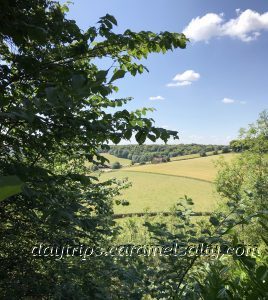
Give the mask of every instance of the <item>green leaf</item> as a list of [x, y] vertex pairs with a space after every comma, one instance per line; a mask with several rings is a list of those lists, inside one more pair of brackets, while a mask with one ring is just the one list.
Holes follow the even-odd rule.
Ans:
[[131, 129], [129, 129], [125, 131], [125, 137], [126, 139], [130, 139], [132, 135], [132, 133]]
[[207, 234], [211, 235], [211, 231], [208, 229], [202, 229], [201, 232], [203, 234]]
[[72, 84], [73, 88], [78, 89], [76, 88], [81, 88], [84, 84], [86, 81], [85, 75], [84, 77], [82, 74], [76, 74], [72, 76]]
[[69, 176], [72, 180], [81, 182], [81, 183], [85, 185], [89, 184], [92, 180], [93, 179], [97, 179], [96, 177], [80, 174], [69, 174]]
[[135, 136], [136, 140], [139, 144], [143, 144], [145, 142], [146, 138], [146, 133], [142, 132], [144, 131], [140, 131], [138, 132], [137, 132]]
[[97, 35], [97, 32], [95, 27], [91, 27], [86, 31], [85, 36], [85, 37], [90, 39], [91, 42], [93, 42]]
[[114, 16], [107, 14], [106, 14], [105, 18], [109, 20], [109, 21], [115, 25], [117, 25], [117, 21]]
[[112, 142], [116, 144], [118, 144], [121, 140], [120, 136], [116, 135], [113, 135], [111, 138]]
[[136, 123], [139, 127], [143, 127], [144, 124], [142, 120], [137, 120]]
[[37, 26], [31, 25], [27, 25], [28, 34], [29, 38], [38, 41], [39, 43], [43, 43], [46, 42], [47, 36], [47, 32], [44, 28]]
[[151, 134], [148, 134], [148, 138], [152, 141], [155, 142], [156, 140], [156, 136]]
[[0, 201], [1, 201], [9, 197], [17, 194], [21, 192], [21, 190], [23, 183], [17, 176], [0, 176]]
[[212, 225], [217, 226], [220, 224], [219, 220], [217, 220], [219, 219], [214, 216], [211, 216], [209, 220]]
[[106, 77], [109, 71], [110, 70], [101, 70], [97, 72], [96, 75], [96, 80], [97, 82], [101, 82], [106, 81]]
[[121, 70], [117, 70], [113, 75], [109, 83], [110, 83], [116, 80], [124, 77], [126, 73], [126, 71], [119, 69]]
[[241, 256], [240, 255], [239, 260], [243, 262], [243, 264], [249, 268], [249, 269], [253, 269], [256, 265], [256, 259], [252, 257], [246, 256]]
[[165, 143], [168, 141], [169, 137], [169, 135], [167, 131], [165, 130], [163, 130], [160, 137]]
[[15, 116], [21, 119], [25, 120], [29, 122], [32, 122], [34, 120], [35, 116], [32, 112], [28, 111], [23, 111], [21, 110], [17, 112], [11, 112], [10, 116], [11, 114], [11, 116]]
[[45, 90], [48, 101], [51, 103], [55, 102], [57, 99], [57, 97], [58, 93], [57, 88], [53, 87], [46, 87]]
[[261, 266], [257, 268], [256, 274], [257, 280], [262, 283], [266, 281], [268, 278], [268, 268], [265, 266]]

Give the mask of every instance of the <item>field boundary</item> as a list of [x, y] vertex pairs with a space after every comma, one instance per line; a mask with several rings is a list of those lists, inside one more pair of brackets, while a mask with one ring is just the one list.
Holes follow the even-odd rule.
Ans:
[[[167, 163], [173, 162], [182, 161], [195, 159], [199, 158], [203, 158], [204, 157], [196, 156], [194, 157], [184, 158], [178, 159], [180, 158], [176, 159], [172, 159]], [[213, 155], [208, 155], [205, 157], [211, 156]]]
[[142, 173], [149, 174], [160, 175], [165, 176], [178, 177], [182, 178], [195, 180], [208, 183], [213, 184], [215, 183], [212, 181], [207, 180], [203, 179], [201, 179], [193, 177], [180, 175], [169, 174], [163, 173], [159, 173], [142, 171], [126, 170], [120, 169], [120, 172], [127, 172]]
[[[206, 157], [205, 155], [204, 157], [199, 155], [198, 153], [192, 155], [198, 155], [194, 157], [184, 158], [179, 159], [179, 157], [183, 157], [183, 155], [181, 156], [177, 156], [178, 159], [171, 159], [170, 162], [177, 161], [189, 160], [199, 158], [203, 158], [213, 156], [215, 157], [223, 155], [224, 153], [213, 154], [212, 152], [210, 153], [206, 153]], [[174, 158], [176, 158], [175, 156]]]
[[[113, 219], [118, 219], [130, 217], [142, 217], [147, 216], [151, 217], [152, 216], [156, 216], [160, 215], [162, 216], [166, 216], [177, 215], [173, 212], [144, 212], [142, 213], [127, 213], [115, 214], [113, 215]], [[193, 212], [189, 215], [192, 216], [209, 216], [213, 213], [209, 212]]]

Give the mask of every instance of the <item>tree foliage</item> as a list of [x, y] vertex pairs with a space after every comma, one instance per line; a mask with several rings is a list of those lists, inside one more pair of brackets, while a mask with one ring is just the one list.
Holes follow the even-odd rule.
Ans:
[[[104, 164], [105, 160], [99, 153], [99, 148], [107, 149], [110, 142], [117, 144], [124, 139], [128, 140], [134, 135], [138, 143], [143, 143], [147, 137], [153, 140], [160, 139], [166, 142], [169, 137], [178, 138], [177, 132], [169, 131], [155, 127], [154, 120], [145, 116], [149, 109], [145, 108], [130, 112], [122, 107], [132, 98], [112, 100], [118, 90], [116, 82], [128, 73], [134, 76], [148, 69], [138, 62], [154, 52], [158, 53], [186, 47], [187, 39], [183, 34], [164, 32], [158, 34], [148, 31], [134, 32], [130, 30], [117, 34], [112, 30], [117, 24], [116, 18], [108, 14], [100, 19], [97, 24], [84, 31], [79, 28], [75, 21], [66, 17], [68, 7], [55, 1], [45, 0], [14, 1], [2, 0], [0, 18], [0, 158], [1, 200], [10, 183], [5, 181], [6, 176], [17, 176], [24, 184], [21, 194], [12, 196], [14, 191], [5, 194], [5, 198], [0, 204], [0, 231], [1, 265], [0, 294], [2, 299], [97, 299], [124, 298], [125, 290], [115, 283], [127, 277], [127, 270], [123, 271], [110, 257], [96, 257], [85, 264], [77, 257], [70, 260], [58, 261], [53, 258], [32, 258], [31, 248], [41, 243], [45, 244], [77, 246], [83, 244], [98, 246], [103, 245], [109, 246], [117, 230], [112, 218], [113, 197], [118, 194], [120, 188], [115, 181], [99, 182], [90, 175], [90, 170], [85, 167], [85, 161]], [[107, 62], [107, 67], [99, 68], [98, 59]]]
[[[218, 209], [208, 219], [204, 218], [200, 221], [192, 220], [191, 212], [192, 199], [185, 196], [173, 211], [173, 218], [167, 222], [166, 219], [146, 220], [144, 224], [149, 232], [143, 233], [141, 229], [137, 234], [137, 227], [132, 223], [129, 229], [134, 237], [142, 236], [147, 244], [166, 245], [167, 255], [163, 255], [156, 258], [143, 259], [140, 272], [143, 276], [138, 285], [143, 288], [144, 293], [155, 299], [266, 299], [268, 295], [268, 251], [268, 207], [267, 203], [268, 195], [268, 162], [265, 150], [268, 141], [262, 133], [267, 132], [267, 127], [263, 126], [258, 130], [259, 124], [268, 124], [262, 121], [264, 112], [256, 122], [242, 132], [250, 145], [249, 149], [234, 157], [233, 161], [226, 163], [223, 158], [218, 162], [219, 172], [215, 183], [217, 190], [221, 197], [221, 203]], [[246, 248], [258, 247], [254, 255], [246, 255]], [[228, 249], [242, 249], [239, 255], [235, 253], [228, 254]], [[188, 255], [184, 255], [186, 249], [191, 246], [195, 249]], [[178, 251], [176, 256], [172, 252], [176, 243]], [[203, 249], [210, 249], [209, 253]]]
[[121, 168], [121, 164], [118, 162], [114, 162], [111, 167], [113, 169], [120, 169]]
[[160, 145], [155, 144], [151, 145], [111, 145], [109, 150], [105, 150], [111, 154], [117, 157], [131, 159], [133, 163], [139, 163], [150, 162], [155, 157], [161, 157], [166, 159], [179, 156], [191, 154], [196, 154], [200, 152], [210, 152], [216, 149], [220, 150], [225, 146], [217, 145], [212, 145], [192, 144], [164, 145]]
[[[161, 299], [215, 299], [219, 298], [236, 299], [240, 296], [244, 299], [265, 299], [267, 292], [265, 284], [267, 277], [267, 256], [258, 260], [248, 260], [243, 257], [236, 262], [213, 264], [199, 257], [194, 258], [185, 256], [179, 259], [169, 256], [148, 260], [137, 257], [116, 257], [101, 255], [92, 257], [83, 262], [77, 253], [70, 258], [56, 259], [51, 255], [43, 256], [33, 255], [32, 250], [44, 246], [62, 246], [79, 247], [83, 245], [106, 248], [113, 245], [120, 229], [113, 220], [113, 199], [127, 185], [124, 180], [99, 182], [85, 165], [86, 160], [96, 165], [106, 163], [100, 152], [109, 150], [109, 143], [117, 144], [134, 136], [139, 144], [145, 143], [146, 139], [167, 141], [169, 137], [178, 138], [177, 133], [156, 127], [152, 119], [145, 116], [151, 109], [144, 108], [131, 112], [122, 107], [131, 99], [112, 99], [118, 89], [115, 83], [129, 73], [133, 76], [143, 73], [147, 68], [138, 62], [152, 53], [164, 53], [169, 50], [186, 47], [187, 39], [183, 34], [164, 32], [157, 34], [149, 31], [114, 33], [113, 29], [117, 24], [116, 18], [108, 14], [100, 19], [97, 25], [82, 31], [73, 20], [66, 19], [68, 7], [55, 1], [44, 0], [14, 1], [2, 0], [0, 16], [0, 217], [0, 260], [2, 271], [0, 275], [0, 299], [141, 299], [145, 296]], [[208, 222], [198, 225], [190, 219], [192, 200], [186, 196], [173, 213], [176, 219], [172, 232], [165, 224], [145, 224], [153, 240], [162, 243], [178, 240], [185, 243], [203, 241], [207, 243], [218, 242], [237, 245], [239, 241], [237, 227], [246, 225], [267, 244], [267, 214], [261, 205], [266, 205], [267, 193], [267, 163], [262, 160], [267, 144], [266, 116], [263, 120], [244, 134], [250, 145], [248, 165], [224, 167], [217, 184], [219, 192], [228, 199], [227, 208], [212, 215]], [[99, 68], [98, 59], [107, 61], [107, 68]], [[251, 218], [256, 218], [255, 226], [251, 228]], [[127, 199], [115, 204], [128, 205]], [[259, 167], [251, 174], [253, 166]], [[229, 190], [224, 189], [226, 183]]]

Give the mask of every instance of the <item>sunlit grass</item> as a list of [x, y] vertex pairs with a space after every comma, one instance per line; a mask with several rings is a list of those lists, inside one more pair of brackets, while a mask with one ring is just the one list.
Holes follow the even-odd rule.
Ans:
[[185, 195], [192, 197], [195, 203], [194, 208], [193, 206], [194, 211], [211, 211], [216, 205], [217, 197], [213, 190], [215, 186], [211, 183], [198, 180], [166, 175], [146, 173], [126, 171], [123, 169], [115, 172], [106, 172], [101, 175], [101, 179], [104, 180], [114, 177], [121, 179], [128, 177], [133, 186], [123, 191], [121, 199], [125, 199], [130, 202], [130, 206], [114, 206], [115, 213], [129, 213], [142, 212], [146, 210], [154, 212], [158, 212], [169, 211], [171, 207], [179, 201], [179, 199]]
[[212, 182], [215, 178], [217, 173], [217, 169], [215, 166], [215, 162], [220, 156], [224, 157], [228, 162], [237, 154], [229, 153], [227, 154], [219, 155], [215, 156], [201, 157], [190, 159], [169, 162], [169, 163], [154, 164], [150, 164], [138, 166], [136, 166], [129, 168], [124, 169], [134, 172], [141, 172], [161, 174], [172, 175], [191, 178], [203, 180]]

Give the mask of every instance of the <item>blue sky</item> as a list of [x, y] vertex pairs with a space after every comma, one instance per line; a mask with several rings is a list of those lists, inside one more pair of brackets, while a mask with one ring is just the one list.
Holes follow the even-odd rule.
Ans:
[[237, 136], [239, 128], [244, 127], [255, 121], [262, 110], [267, 109], [268, 99], [268, 1], [248, 0], [233, 1], [197, 0], [149, 0], [145, 1], [101, 0], [96, 1], [74, 0], [74, 4], [70, 5], [69, 17], [75, 19], [80, 27], [84, 29], [95, 24], [99, 18], [107, 13], [114, 15], [119, 23], [114, 32], [122, 32], [128, 28], [134, 31], [149, 30], [156, 32], [167, 30], [173, 32], [184, 32], [192, 41], [184, 51], [180, 49], [166, 54], [152, 54], [144, 63], [148, 68], [150, 72], [134, 77], [128, 76], [117, 82], [120, 90], [116, 97], [135, 97], [127, 108], [134, 109], [146, 106], [157, 108], [153, 115], [157, 126], [179, 131], [180, 142], [185, 143], [195, 142], [200, 143], [226, 144]]

